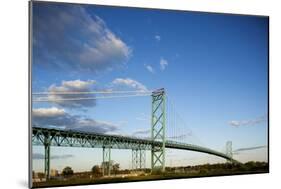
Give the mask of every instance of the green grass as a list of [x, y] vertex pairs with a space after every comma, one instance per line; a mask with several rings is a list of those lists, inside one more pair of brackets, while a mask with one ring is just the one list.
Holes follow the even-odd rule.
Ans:
[[255, 167], [255, 169], [248, 169], [244, 167], [243, 169], [232, 169], [234, 168], [228, 169], [217, 169], [205, 170], [203, 171], [201, 170], [196, 173], [179, 173], [167, 172], [159, 174], [151, 175], [133, 176], [121, 178], [122, 177], [113, 178], [115, 177], [108, 177], [106, 178], [102, 177], [93, 179], [87, 178], [77, 178], [73, 177], [65, 180], [50, 180], [46, 182], [43, 182], [33, 183], [33, 188], [40, 187], [58, 186], [77, 185], [97, 184], [112, 183], [128, 182], [137, 181], [142, 181], [157, 180], [168, 179], [191, 178], [199, 177], [214, 176], [232, 175], [239, 174], [245, 174], [262, 173], [266, 173], [268, 172], [268, 168], [269, 167], [266, 166], [262, 167]]

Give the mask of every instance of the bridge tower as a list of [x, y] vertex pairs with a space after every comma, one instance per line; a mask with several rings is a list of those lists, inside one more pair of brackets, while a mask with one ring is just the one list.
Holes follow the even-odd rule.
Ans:
[[145, 163], [146, 157], [145, 154], [146, 156], [145, 152], [147, 151], [140, 149], [132, 149], [132, 170], [142, 169], [145, 168]]
[[163, 172], [165, 171], [165, 147], [166, 137], [165, 139], [166, 120], [165, 101], [166, 101], [164, 88], [163, 88], [152, 92], [152, 105], [151, 126], [151, 140], [160, 142], [163, 144], [160, 146], [152, 146], [151, 153], [151, 172], [159, 170]]
[[[226, 144], [226, 155], [227, 155], [232, 158], [233, 157], [232, 146], [232, 141], [227, 141]], [[228, 160], [227, 162], [229, 162]]]
[[103, 146], [103, 155], [102, 170], [103, 176], [107, 175], [110, 176], [111, 172], [112, 161], [111, 160], [111, 147], [109, 146]]

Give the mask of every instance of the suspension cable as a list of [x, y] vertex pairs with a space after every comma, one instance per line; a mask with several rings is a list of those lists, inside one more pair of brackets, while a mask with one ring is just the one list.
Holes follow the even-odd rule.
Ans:
[[53, 92], [36, 92], [31, 94], [34, 95], [74, 95], [78, 94], [76, 95], [83, 94], [118, 94], [127, 93], [131, 93], [150, 94], [153, 92], [151, 91], [144, 91], [138, 90], [140, 91], [80, 91], [82, 92], [74, 91], [69, 91]]
[[76, 98], [53, 98], [55, 99], [49, 98], [44, 97], [42, 98], [34, 99], [33, 102], [48, 102], [65, 101], [71, 101], [88, 100], [104, 99], [119, 98], [136, 97], [145, 96], [149, 96], [152, 94], [137, 94], [135, 95], [124, 95], [120, 96], [122, 95], [114, 96], [108, 96], [92, 97]]

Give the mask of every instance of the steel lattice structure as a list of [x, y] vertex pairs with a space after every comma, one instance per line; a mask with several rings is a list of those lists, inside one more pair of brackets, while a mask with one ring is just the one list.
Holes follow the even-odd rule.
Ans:
[[132, 170], [144, 169], [145, 167], [146, 154], [146, 150], [140, 149], [132, 149]]
[[[106, 150], [107, 148], [114, 149], [139, 149], [145, 151], [151, 150], [156, 147], [160, 149], [163, 145], [161, 141], [157, 141], [149, 139], [143, 139], [132, 137], [123, 136], [115, 135], [109, 135], [97, 133], [89, 133], [77, 131], [53, 129], [37, 127], [32, 127], [32, 141], [33, 145], [43, 145], [45, 148], [45, 174], [47, 178], [49, 178], [50, 164], [50, 146], [67, 147], [97, 148], [103, 148]], [[226, 154], [207, 148], [195, 145], [175, 142], [167, 140], [165, 144], [165, 148], [170, 148], [174, 149], [187, 150], [205, 153], [217, 156], [223, 158], [232, 162], [237, 162], [230, 156]], [[111, 161], [110, 157], [103, 153], [104, 157], [103, 161]]]
[[232, 141], [227, 141], [226, 146], [226, 155], [230, 156], [228, 157], [233, 157], [232, 145]]
[[152, 105], [151, 126], [151, 140], [154, 141], [159, 141], [163, 144], [159, 146], [152, 146], [151, 153], [151, 167], [152, 171], [159, 169], [164, 172], [165, 170], [165, 146], [166, 140], [165, 136], [166, 124], [165, 113], [166, 115], [165, 106], [165, 93], [164, 89], [159, 89], [161, 90], [154, 91], [152, 94]]

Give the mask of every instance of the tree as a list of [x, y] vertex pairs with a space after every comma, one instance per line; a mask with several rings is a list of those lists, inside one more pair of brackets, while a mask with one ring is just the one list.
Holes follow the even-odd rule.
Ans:
[[112, 169], [114, 174], [117, 174], [120, 168], [120, 164], [119, 163], [115, 163], [114, 165], [113, 163]]
[[44, 177], [45, 179], [45, 174], [41, 172], [38, 172], [37, 175], [37, 176], [41, 181]]
[[101, 174], [101, 170], [99, 166], [98, 165], [94, 165], [92, 168], [92, 170], [91, 170], [93, 175], [98, 176], [102, 175]]
[[64, 168], [62, 172], [63, 175], [66, 176], [70, 176], [74, 174], [74, 172], [71, 167], [68, 166]]

